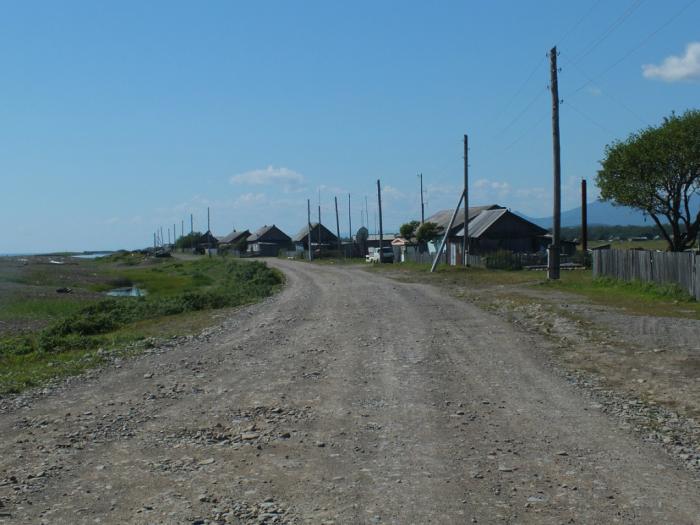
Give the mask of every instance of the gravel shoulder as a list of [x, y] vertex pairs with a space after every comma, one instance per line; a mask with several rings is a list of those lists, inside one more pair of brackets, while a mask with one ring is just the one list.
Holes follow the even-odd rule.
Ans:
[[396, 282], [360, 269], [272, 260], [287, 276], [287, 287], [275, 297], [234, 314], [216, 329], [114, 366], [62, 388], [0, 400], [0, 523], [368, 523], [699, 523], [698, 476], [657, 445], [644, 442], [549, 363], [553, 341], [429, 285]]

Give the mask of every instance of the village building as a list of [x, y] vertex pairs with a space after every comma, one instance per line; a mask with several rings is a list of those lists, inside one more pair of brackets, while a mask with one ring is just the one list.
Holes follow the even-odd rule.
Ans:
[[291, 238], [285, 233], [274, 225], [269, 226], [265, 225], [256, 231], [247, 238], [248, 246], [248, 254], [258, 256], [277, 256], [281, 250], [289, 250], [292, 246]]
[[230, 250], [235, 250], [235, 249], [243, 239], [247, 239], [251, 234], [249, 230], [243, 230], [239, 231], [234, 229], [233, 231], [226, 235], [218, 238], [219, 242], [219, 250], [223, 252]]
[[[468, 213], [469, 254], [482, 255], [502, 250], [518, 253], [543, 253], [551, 243], [551, 236], [547, 230], [513, 213], [503, 206], [493, 205], [470, 207]], [[446, 245], [447, 263], [453, 265], [462, 265], [464, 235], [465, 235], [463, 208], [457, 215], [447, 236]], [[443, 236], [454, 210], [442, 210], [425, 220], [437, 224], [439, 233]], [[566, 254], [575, 250], [575, 244], [562, 242], [562, 251]]]
[[[338, 237], [321, 223], [316, 222], [311, 224], [311, 247], [316, 252], [320, 249], [337, 250], [338, 246]], [[307, 251], [309, 239], [309, 225], [307, 224], [294, 236], [292, 240], [297, 251]]]
[[[380, 238], [379, 234], [368, 234], [366, 241], [367, 248], [378, 248]], [[394, 233], [383, 233], [382, 238], [383, 246], [390, 246], [394, 240], [400, 236]]]
[[197, 239], [195, 247], [195, 251], [201, 254], [208, 253], [214, 255], [218, 252], [219, 241], [218, 238], [213, 235], [209, 229]]

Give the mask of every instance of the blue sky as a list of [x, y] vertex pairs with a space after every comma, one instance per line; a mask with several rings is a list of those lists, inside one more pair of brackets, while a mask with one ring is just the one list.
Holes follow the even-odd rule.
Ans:
[[347, 193], [353, 194], [353, 230], [360, 225], [361, 204], [368, 195], [371, 230], [374, 226], [377, 178], [383, 180], [386, 230], [395, 230], [404, 221], [419, 217], [418, 172], [424, 175], [428, 213], [456, 205], [462, 178], [462, 134], [470, 134], [471, 203], [498, 203], [536, 217], [551, 214], [551, 142], [547, 52], [554, 43], [559, 45], [564, 210], [577, 206], [579, 179], [593, 179], [606, 144], [644, 126], [660, 123], [663, 116], [697, 106], [700, 89], [700, 1], [589, 0], [577, 2], [464, 1], [242, 2], [5, 2], [0, 8], [0, 168], [2, 191], [0, 252], [133, 248], [150, 244], [154, 230], [194, 218], [196, 229], [206, 229], [206, 206], [210, 206], [214, 234], [274, 223], [292, 235], [306, 222], [306, 198], [316, 207], [320, 191], [324, 224], [331, 218], [334, 194], [340, 197], [341, 232], [347, 231]]

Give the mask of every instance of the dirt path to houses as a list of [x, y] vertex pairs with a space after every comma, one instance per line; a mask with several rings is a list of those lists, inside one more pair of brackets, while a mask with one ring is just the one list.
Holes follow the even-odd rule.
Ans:
[[241, 310], [219, 328], [115, 366], [51, 392], [0, 400], [0, 523], [416, 523], [573, 523], [700, 524], [700, 483], [696, 476], [657, 446], [642, 442], [547, 363], [547, 340], [427, 285], [396, 282], [360, 269], [271, 260], [288, 275], [286, 290], [267, 302]]

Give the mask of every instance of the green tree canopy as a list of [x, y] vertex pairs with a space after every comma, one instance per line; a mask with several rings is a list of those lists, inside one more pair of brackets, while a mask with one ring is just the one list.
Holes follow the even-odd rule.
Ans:
[[673, 251], [681, 251], [693, 245], [696, 239], [700, 225], [700, 211], [693, 209], [692, 196], [700, 193], [700, 110], [689, 110], [680, 116], [673, 114], [657, 127], [649, 127], [631, 135], [624, 141], [618, 141], [606, 146], [602, 167], [597, 176], [597, 184], [601, 191], [601, 197], [616, 204], [629, 206], [641, 210], [650, 216]]
[[419, 226], [416, 232], [416, 238], [419, 243], [424, 243], [429, 242], [439, 237], [438, 224], [431, 222], [425, 222]]
[[401, 225], [399, 232], [401, 237], [405, 239], [410, 240], [414, 236], [417, 229], [420, 225], [419, 221], [414, 220]]
[[178, 249], [190, 249], [196, 247], [197, 243], [199, 239], [203, 234], [199, 232], [194, 232], [178, 238], [175, 243], [175, 247]]

